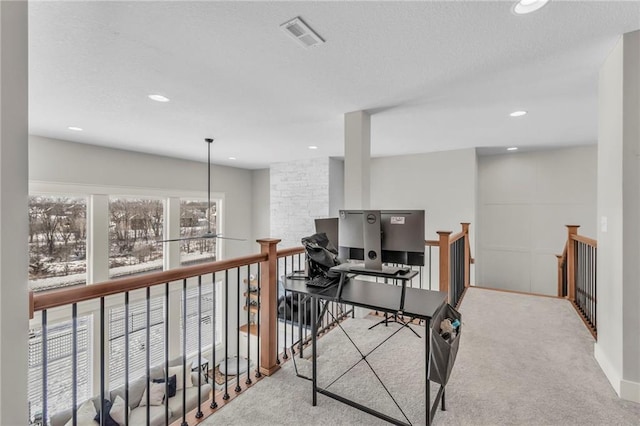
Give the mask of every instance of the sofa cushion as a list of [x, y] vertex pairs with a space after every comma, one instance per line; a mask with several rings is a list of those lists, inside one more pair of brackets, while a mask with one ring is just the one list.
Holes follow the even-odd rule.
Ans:
[[147, 396], [149, 400], [149, 405], [155, 406], [162, 405], [165, 397], [165, 388], [164, 384], [153, 382], [149, 382], [149, 386], [145, 390], [141, 399], [139, 406], [147, 406]]
[[[72, 417], [72, 409], [70, 408], [65, 410], [54, 413], [50, 418], [49, 425], [52, 426], [64, 426]], [[100, 406], [99, 401], [99, 397], [95, 397], [88, 401], [93, 402], [96, 413]]]
[[[165, 422], [165, 408], [164, 404], [159, 406], [145, 406], [136, 408], [131, 411], [131, 415], [129, 421], [130, 425], [164, 426], [166, 424], [170, 424], [172, 420], [172, 413], [169, 409], [169, 418], [167, 422]], [[149, 422], [145, 421], [147, 420], [147, 408], [149, 408]]]
[[[120, 426], [117, 421], [112, 418], [110, 414], [112, 407], [112, 402], [106, 399], [105, 399], [103, 403], [102, 408], [98, 410], [97, 414], [95, 415], [94, 420], [99, 424], [104, 423], [104, 426]], [[104, 411], [104, 421], [101, 423], [101, 419], [103, 416]]]
[[[77, 426], [96, 426], [96, 422], [93, 420], [96, 415], [96, 409], [92, 400], [87, 400], [78, 408], [77, 413]], [[70, 418], [68, 422], [64, 426], [73, 426], [73, 418]]]
[[191, 372], [189, 367], [187, 367], [187, 373], [185, 376], [184, 371], [182, 364], [178, 366], [169, 367], [169, 371], [168, 375], [171, 376], [176, 375], [177, 381], [176, 385], [176, 389], [179, 390], [183, 388], [183, 376], [187, 379], [185, 380], [184, 387], [189, 388], [193, 386]]
[[[173, 375], [169, 377], [167, 389], [167, 393], [169, 398], [175, 396], [175, 395], [177, 388], [177, 380], [176, 375]], [[157, 379], [153, 379], [154, 384], [155, 383], [160, 383], [164, 385], [165, 381], [165, 377]]]
[[[132, 409], [138, 407], [142, 398], [142, 396], [146, 388], [146, 380], [144, 376], [142, 376], [134, 380], [129, 383], [129, 407]], [[115, 389], [110, 392], [111, 401], [115, 401], [116, 397], [119, 396], [125, 401], [125, 386], [123, 385]]]
[[[185, 392], [186, 402], [186, 414], [193, 410], [198, 406], [198, 386], [194, 386], [183, 390], [178, 390], [175, 396], [168, 399], [169, 407], [173, 414], [177, 418], [182, 418], [183, 411], [182, 408], [183, 392]], [[209, 399], [210, 395], [211, 387], [209, 384], [204, 383], [201, 387], [201, 395], [200, 402], [203, 403]]]

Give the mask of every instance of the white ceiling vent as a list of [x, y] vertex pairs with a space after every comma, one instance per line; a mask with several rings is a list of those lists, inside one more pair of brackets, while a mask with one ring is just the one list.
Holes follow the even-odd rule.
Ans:
[[324, 40], [312, 29], [299, 17], [297, 17], [279, 26], [281, 29], [305, 48], [315, 47], [324, 43]]

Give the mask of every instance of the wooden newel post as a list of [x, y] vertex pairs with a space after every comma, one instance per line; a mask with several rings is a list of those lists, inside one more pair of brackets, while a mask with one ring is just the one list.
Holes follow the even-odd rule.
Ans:
[[564, 297], [567, 296], [563, 294], [563, 287], [562, 260], [563, 255], [556, 255], [557, 259], [557, 276], [558, 284], [557, 293], [558, 297]]
[[450, 246], [449, 242], [452, 231], [438, 231], [439, 239], [439, 291], [446, 292], [447, 294], [447, 299], [449, 302], [450, 264]]
[[568, 299], [575, 302], [575, 281], [576, 263], [575, 242], [572, 238], [572, 236], [577, 234], [577, 231], [580, 225], [566, 225], [568, 233], [567, 238], [567, 254], [566, 263], [567, 269], [567, 285]]
[[471, 263], [469, 231], [470, 223], [461, 223], [462, 227], [462, 231], [464, 234], [464, 287], [468, 288], [470, 284], [470, 265]]
[[265, 375], [269, 376], [281, 367], [277, 362], [277, 335], [278, 331], [277, 310], [278, 289], [277, 268], [277, 244], [282, 240], [269, 238], [257, 240], [261, 247], [261, 253], [268, 254], [268, 259], [261, 263], [260, 290], [260, 334], [259, 338], [260, 346], [260, 372]]

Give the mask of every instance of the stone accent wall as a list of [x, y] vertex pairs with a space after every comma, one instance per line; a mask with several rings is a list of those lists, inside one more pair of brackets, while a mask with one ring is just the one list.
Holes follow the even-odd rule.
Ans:
[[285, 248], [299, 246], [301, 238], [313, 234], [315, 230], [314, 218], [328, 218], [330, 209], [330, 192], [329, 169], [330, 160], [328, 157], [273, 164], [270, 169], [270, 213], [271, 235], [282, 240], [278, 247]]

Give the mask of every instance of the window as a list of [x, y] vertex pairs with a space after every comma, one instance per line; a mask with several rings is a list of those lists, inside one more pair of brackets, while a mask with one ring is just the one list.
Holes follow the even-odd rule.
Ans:
[[110, 227], [109, 232], [109, 258], [110, 278], [158, 270], [162, 270], [162, 245], [156, 242], [162, 239], [163, 227], [163, 216], [164, 206], [161, 200], [127, 198], [111, 198], [109, 204]]
[[82, 198], [77, 198], [58, 196], [29, 196], [29, 284], [34, 291], [86, 283], [86, 200]]
[[[181, 200], [180, 211], [180, 237], [197, 237], [205, 234], [209, 229], [213, 233], [217, 233], [218, 228], [217, 223], [217, 203], [213, 200], [210, 211], [206, 201]], [[180, 243], [181, 253], [180, 257], [182, 265], [192, 264], [209, 261], [214, 261], [218, 258], [216, 257], [217, 241], [214, 237], [209, 239], [196, 239], [181, 241]]]
[[[73, 360], [72, 356], [73, 344], [72, 321], [47, 326], [48, 390], [48, 410], [49, 414], [70, 408], [73, 402], [72, 389], [72, 370]], [[28, 360], [28, 395], [30, 411], [30, 420], [42, 411], [42, 333], [40, 329], [31, 331], [29, 339]], [[78, 370], [77, 379], [77, 399], [79, 403], [91, 397], [91, 389], [89, 361], [90, 323], [89, 317], [79, 317], [77, 321], [77, 366]]]
[[[133, 379], [146, 374], [146, 344], [147, 340], [146, 305], [146, 300], [129, 304], [129, 325], [129, 378]], [[111, 389], [124, 384], [125, 374], [125, 306], [111, 309], [108, 316], [109, 332], [109, 388]], [[156, 366], [164, 363], [164, 344], [165, 340], [164, 311], [164, 304], [162, 296], [150, 299], [150, 322], [149, 326], [150, 340], [150, 366]]]
[[[200, 317], [201, 327], [201, 340], [203, 349], [211, 346], [212, 340], [214, 314], [215, 314], [216, 338], [216, 344], [222, 343], [223, 321], [223, 305], [222, 280], [216, 283], [215, 302], [213, 295], [212, 283], [202, 284], [201, 313]], [[198, 288], [191, 288], [187, 290], [187, 331], [186, 352], [188, 356], [193, 356], [198, 353]], [[181, 346], [183, 339], [182, 330], [183, 316], [180, 316]], [[215, 313], [214, 310], [214, 301], [215, 303]]]

